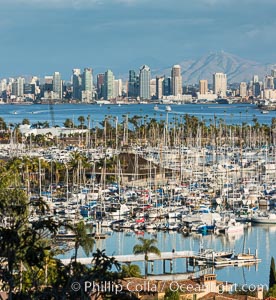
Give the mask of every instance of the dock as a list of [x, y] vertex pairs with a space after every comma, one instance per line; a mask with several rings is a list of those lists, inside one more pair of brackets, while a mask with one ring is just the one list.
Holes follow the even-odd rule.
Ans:
[[[246, 258], [238, 259], [236, 257], [230, 258], [225, 258], [219, 257], [213, 258], [201, 256], [197, 252], [193, 251], [173, 251], [171, 252], [161, 252], [160, 256], [153, 254], [148, 254], [148, 263], [152, 264], [156, 261], [163, 261], [163, 273], [166, 274], [166, 261], [170, 261], [170, 269], [169, 273], [172, 273], [172, 264], [173, 260], [178, 259], [186, 259], [186, 265], [189, 261], [189, 264], [193, 266], [199, 266], [201, 265], [217, 267], [238, 266], [242, 266], [256, 264], [262, 261], [256, 255]], [[133, 253], [128, 255], [122, 255], [112, 256], [120, 263], [127, 263], [144, 262], [144, 254], [134, 255]], [[93, 257], [88, 257], [86, 258], [78, 258], [77, 261], [83, 264], [87, 265], [91, 264]], [[61, 259], [63, 264], [68, 265], [71, 261], [71, 259]]]
[[[176, 251], [174, 252], [161, 252], [161, 255], [159, 256], [155, 254], [148, 254], [149, 262], [151, 262], [159, 260], [163, 260], [163, 261], [176, 259], [185, 258], [190, 258], [195, 256], [197, 252], [191, 251]], [[118, 255], [112, 256], [120, 263], [125, 263], [140, 262], [144, 261], [145, 256], [142, 254], [136, 255], [132, 254], [128, 254], [130, 255]], [[92, 257], [89, 257], [85, 258], [77, 258], [77, 262], [84, 264], [91, 264], [91, 262], [93, 258]], [[66, 265], [70, 263], [72, 259], [61, 259], [62, 263]]]

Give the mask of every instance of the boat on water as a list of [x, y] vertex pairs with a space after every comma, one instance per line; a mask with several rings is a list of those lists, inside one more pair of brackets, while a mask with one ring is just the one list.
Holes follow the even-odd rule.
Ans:
[[251, 221], [252, 223], [263, 224], [276, 224], [276, 215], [275, 213], [265, 212], [265, 213], [252, 216]]
[[215, 231], [221, 233], [230, 233], [243, 232], [244, 228], [244, 224], [243, 223], [239, 223], [234, 219], [230, 219], [229, 221], [219, 222], [216, 223], [215, 227]]
[[155, 111], [159, 110], [159, 109], [158, 105], [155, 105], [154, 108]]
[[227, 99], [220, 98], [215, 101], [217, 104], [229, 104], [229, 100]]
[[240, 253], [236, 255], [235, 254], [234, 259], [240, 260], [244, 260], [255, 259], [256, 257], [255, 255], [248, 253]]
[[269, 111], [267, 110], [262, 110], [261, 113], [264, 114], [269, 114]]
[[16, 111], [12, 112], [12, 114], [17, 115], [18, 113], [19, 112]]
[[208, 259], [228, 258], [230, 258], [232, 257], [234, 252], [229, 250], [230, 251], [215, 251], [212, 249], [201, 249], [200, 253], [198, 254], [202, 257]]
[[167, 105], [165, 109], [167, 113], [168, 112], [171, 112], [172, 108], [171, 110], [171, 106]]
[[14, 105], [31, 105], [34, 103], [30, 101], [19, 101], [17, 102], [12, 102], [9, 104]]

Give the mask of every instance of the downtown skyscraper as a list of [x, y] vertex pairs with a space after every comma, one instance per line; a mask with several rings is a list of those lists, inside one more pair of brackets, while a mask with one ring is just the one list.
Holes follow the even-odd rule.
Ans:
[[181, 95], [182, 95], [182, 80], [181, 69], [180, 65], [175, 65], [172, 67], [171, 74], [171, 89], [172, 95], [176, 96]]
[[214, 74], [213, 75], [213, 93], [220, 97], [224, 97], [226, 96], [227, 86], [227, 75], [223, 73], [216, 73]]
[[75, 99], [80, 100], [81, 98], [81, 88], [82, 84], [81, 71], [80, 69], [73, 69], [72, 82], [73, 91], [72, 94], [72, 98]]
[[62, 99], [63, 93], [62, 87], [62, 83], [61, 74], [58, 72], [54, 72], [53, 77], [53, 97], [57, 99]]
[[93, 78], [92, 69], [90, 68], [85, 68], [82, 75], [82, 87], [81, 98], [82, 102], [90, 102], [93, 98]]
[[150, 84], [151, 74], [150, 69], [147, 65], [143, 65], [140, 69], [139, 80], [139, 94], [140, 98], [145, 100], [147, 99], [151, 99], [150, 90]]
[[109, 100], [113, 98], [114, 98], [114, 76], [112, 71], [111, 70], [107, 70], [104, 75], [104, 82], [103, 93], [103, 97], [105, 100]]

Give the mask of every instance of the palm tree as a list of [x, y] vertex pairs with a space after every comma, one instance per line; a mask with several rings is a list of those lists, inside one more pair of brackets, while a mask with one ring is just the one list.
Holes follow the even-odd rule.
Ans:
[[73, 257], [75, 264], [77, 261], [77, 256], [79, 248], [80, 247], [82, 247], [86, 255], [88, 256], [92, 250], [95, 242], [93, 238], [87, 234], [86, 230], [86, 226], [84, 222], [82, 221], [80, 221], [80, 222], [76, 224], [71, 228], [72, 230], [75, 234], [75, 245], [74, 243], [75, 252]]
[[140, 278], [141, 276], [141, 272], [139, 266], [134, 264], [127, 264], [122, 266], [122, 276], [123, 278], [136, 277]]
[[155, 254], [159, 256], [161, 255], [161, 253], [159, 249], [154, 245], [155, 243], [156, 245], [157, 241], [156, 239], [146, 239], [141, 237], [137, 239], [139, 240], [141, 244], [138, 244], [133, 247], [133, 251], [134, 255], [143, 254], [144, 254], [145, 264], [145, 278], [147, 278], [148, 272], [148, 255], [151, 253]]

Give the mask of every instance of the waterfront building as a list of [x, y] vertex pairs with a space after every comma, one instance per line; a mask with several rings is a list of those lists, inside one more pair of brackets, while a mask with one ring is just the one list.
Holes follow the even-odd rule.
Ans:
[[24, 95], [35, 95], [36, 88], [35, 84], [27, 83], [25, 83], [24, 86]]
[[240, 97], [245, 98], [247, 95], [247, 83], [245, 82], [241, 82], [240, 84], [239, 91]]
[[93, 80], [92, 69], [90, 68], [85, 68], [82, 75], [82, 93], [81, 98], [82, 102], [91, 102], [91, 101], [93, 98]]
[[150, 85], [151, 73], [150, 69], [147, 65], [143, 65], [140, 69], [139, 82], [139, 95], [141, 99], [149, 99], [151, 98], [150, 93]]
[[122, 95], [123, 86], [122, 85], [122, 79], [117, 79], [115, 80], [114, 81], [114, 93], [113, 91], [114, 97], [121, 97]]
[[151, 98], [154, 97], [156, 97], [156, 89], [157, 91], [156, 79], [151, 79], [150, 82], [150, 94]]
[[137, 76], [134, 70], [129, 70], [129, 77], [127, 86], [128, 92], [128, 97], [133, 98], [137, 98], [139, 95], [139, 76]]
[[261, 97], [268, 100], [271, 99], [276, 99], [276, 90], [270, 89], [264, 89], [263, 92], [263, 97]]
[[262, 83], [260, 82], [255, 82], [253, 85], [253, 96], [258, 97], [261, 95], [262, 85]]
[[168, 96], [171, 95], [171, 78], [169, 77], [165, 77], [163, 81], [163, 94], [164, 96]]
[[172, 67], [171, 74], [171, 91], [172, 95], [176, 96], [181, 95], [182, 95], [182, 80], [181, 69], [180, 65], [175, 65]]
[[208, 81], [206, 80], [200, 80], [199, 83], [199, 93], [202, 94], [207, 94], [208, 92]]
[[105, 100], [109, 100], [113, 98], [114, 98], [114, 76], [112, 71], [111, 70], [107, 70], [104, 75], [104, 80], [103, 97]]
[[227, 86], [227, 75], [223, 73], [217, 73], [213, 74], [213, 90], [214, 94], [220, 97], [224, 97], [226, 96]]
[[97, 75], [97, 92], [98, 96], [97, 98], [99, 99], [103, 97], [103, 93], [104, 81], [104, 73], [101, 73]]
[[2, 79], [0, 82], [0, 98], [4, 93], [5, 91], [6, 93], [7, 87], [7, 80], [6, 79]]
[[62, 83], [61, 74], [58, 72], [54, 72], [53, 77], [53, 97], [57, 99], [62, 99]]
[[157, 99], [162, 99], [163, 95], [163, 83], [165, 78], [163, 77], [165, 76], [157, 76], [156, 79], [156, 95]]
[[85, 68], [82, 75], [82, 91], [91, 91], [92, 93], [93, 89], [93, 80], [92, 69], [90, 68]]
[[81, 71], [80, 69], [73, 69], [72, 82], [73, 91], [72, 94], [72, 98], [75, 99], [80, 100], [81, 98], [81, 88], [82, 84]]
[[19, 77], [18, 79], [17, 77], [18, 92], [17, 96], [22, 97], [24, 96], [24, 87], [25, 79], [21, 77]]
[[25, 79], [21, 77], [19, 77], [13, 81], [12, 84], [12, 95], [16, 96], [17, 97], [23, 97], [24, 95], [24, 87]]
[[274, 89], [274, 77], [267, 75], [265, 78], [264, 84], [264, 88], [267, 89]]

